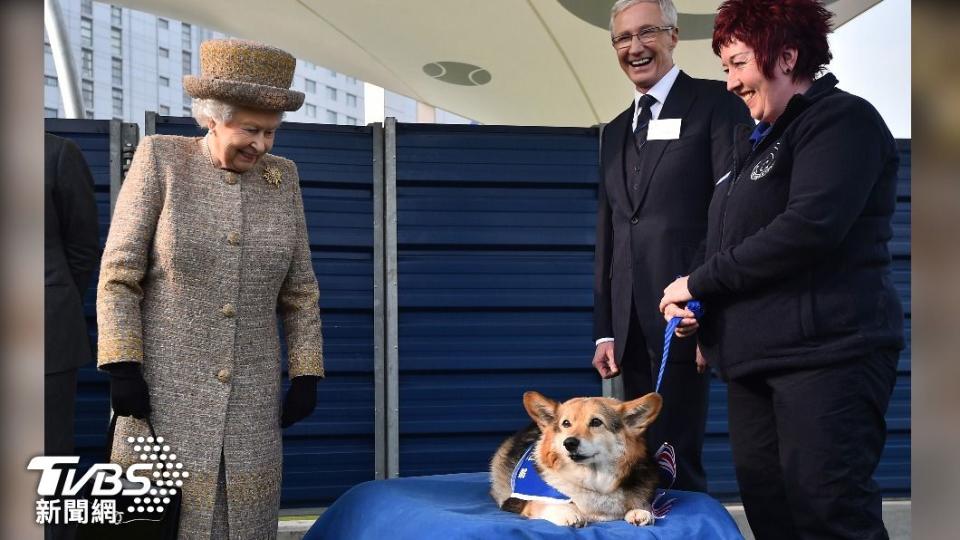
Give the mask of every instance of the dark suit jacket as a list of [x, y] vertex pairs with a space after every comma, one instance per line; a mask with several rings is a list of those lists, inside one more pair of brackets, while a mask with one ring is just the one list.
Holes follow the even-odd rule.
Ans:
[[633, 103], [603, 129], [601, 151], [601, 184], [599, 188], [594, 294], [594, 338], [614, 337], [616, 359], [620, 364], [630, 323], [631, 300], [636, 302], [640, 324], [652, 350], [662, 347], [665, 323], [657, 308], [663, 289], [678, 276], [688, 274], [702, 258], [707, 211], [715, 184], [732, 168], [732, 149], [735, 124], [752, 123], [743, 101], [727, 91], [721, 82], [691, 78], [681, 71], [661, 108], [658, 119], [682, 118], [679, 140], [648, 140], [641, 151], [640, 185], [632, 204], [627, 192], [624, 167], [625, 137], [632, 137]]
[[45, 285], [45, 373], [54, 373], [76, 368], [91, 361], [93, 357], [81, 300], [99, 260], [98, 222], [92, 175], [78, 146], [68, 139], [45, 134], [45, 171], [44, 184], [45, 206], [45, 238], [44, 255]]

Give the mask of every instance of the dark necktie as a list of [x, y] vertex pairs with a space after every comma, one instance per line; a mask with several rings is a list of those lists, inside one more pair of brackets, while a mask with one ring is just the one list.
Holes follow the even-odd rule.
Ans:
[[649, 94], [645, 94], [639, 98], [638, 106], [640, 110], [637, 120], [636, 127], [633, 131], [638, 145], [645, 143], [647, 136], [647, 128], [652, 116], [651, 107], [658, 100]]

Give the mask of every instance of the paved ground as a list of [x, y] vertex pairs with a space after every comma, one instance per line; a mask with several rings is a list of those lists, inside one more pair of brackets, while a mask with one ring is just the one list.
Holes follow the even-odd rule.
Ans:
[[[889, 534], [890, 540], [911, 540], [911, 500], [886, 500], [883, 505], [883, 518]], [[750, 530], [741, 505], [724, 505], [736, 521], [746, 540], [755, 540]]]
[[[884, 502], [883, 509], [883, 515], [891, 540], [911, 540], [911, 500], [889, 500]], [[306, 519], [300, 519], [307, 516], [296, 516], [296, 519], [285, 519], [280, 522], [278, 540], [300, 540], [316, 519], [313, 515]], [[743, 533], [746, 540], [755, 540], [750, 531], [741, 505], [724, 505], [734, 518]]]

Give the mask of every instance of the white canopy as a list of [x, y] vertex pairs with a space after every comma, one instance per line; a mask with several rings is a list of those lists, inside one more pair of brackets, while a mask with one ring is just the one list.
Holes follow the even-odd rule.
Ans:
[[[262, 41], [280, 47], [297, 57], [487, 124], [586, 126], [608, 121], [632, 100], [632, 88], [619, 67], [609, 40], [609, 9], [614, 0], [111, 0], [116, 4], [200, 25], [232, 36]], [[692, 76], [722, 79], [719, 61], [709, 48], [713, 17], [720, 0], [677, 0], [681, 42], [674, 53], [677, 64]], [[880, 0], [826, 0], [827, 7], [835, 13], [834, 26], [839, 26], [870, 8]]]

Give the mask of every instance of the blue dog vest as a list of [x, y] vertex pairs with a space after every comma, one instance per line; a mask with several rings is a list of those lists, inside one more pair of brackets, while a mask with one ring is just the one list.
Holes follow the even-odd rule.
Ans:
[[531, 445], [526, 451], [518, 462], [513, 472], [511, 479], [512, 492], [511, 497], [524, 500], [531, 500], [552, 503], [564, 503], [571, 502], [571, 498], [554, 488], [541, 477], [536, 467], [533, 453], [534, 445]]

